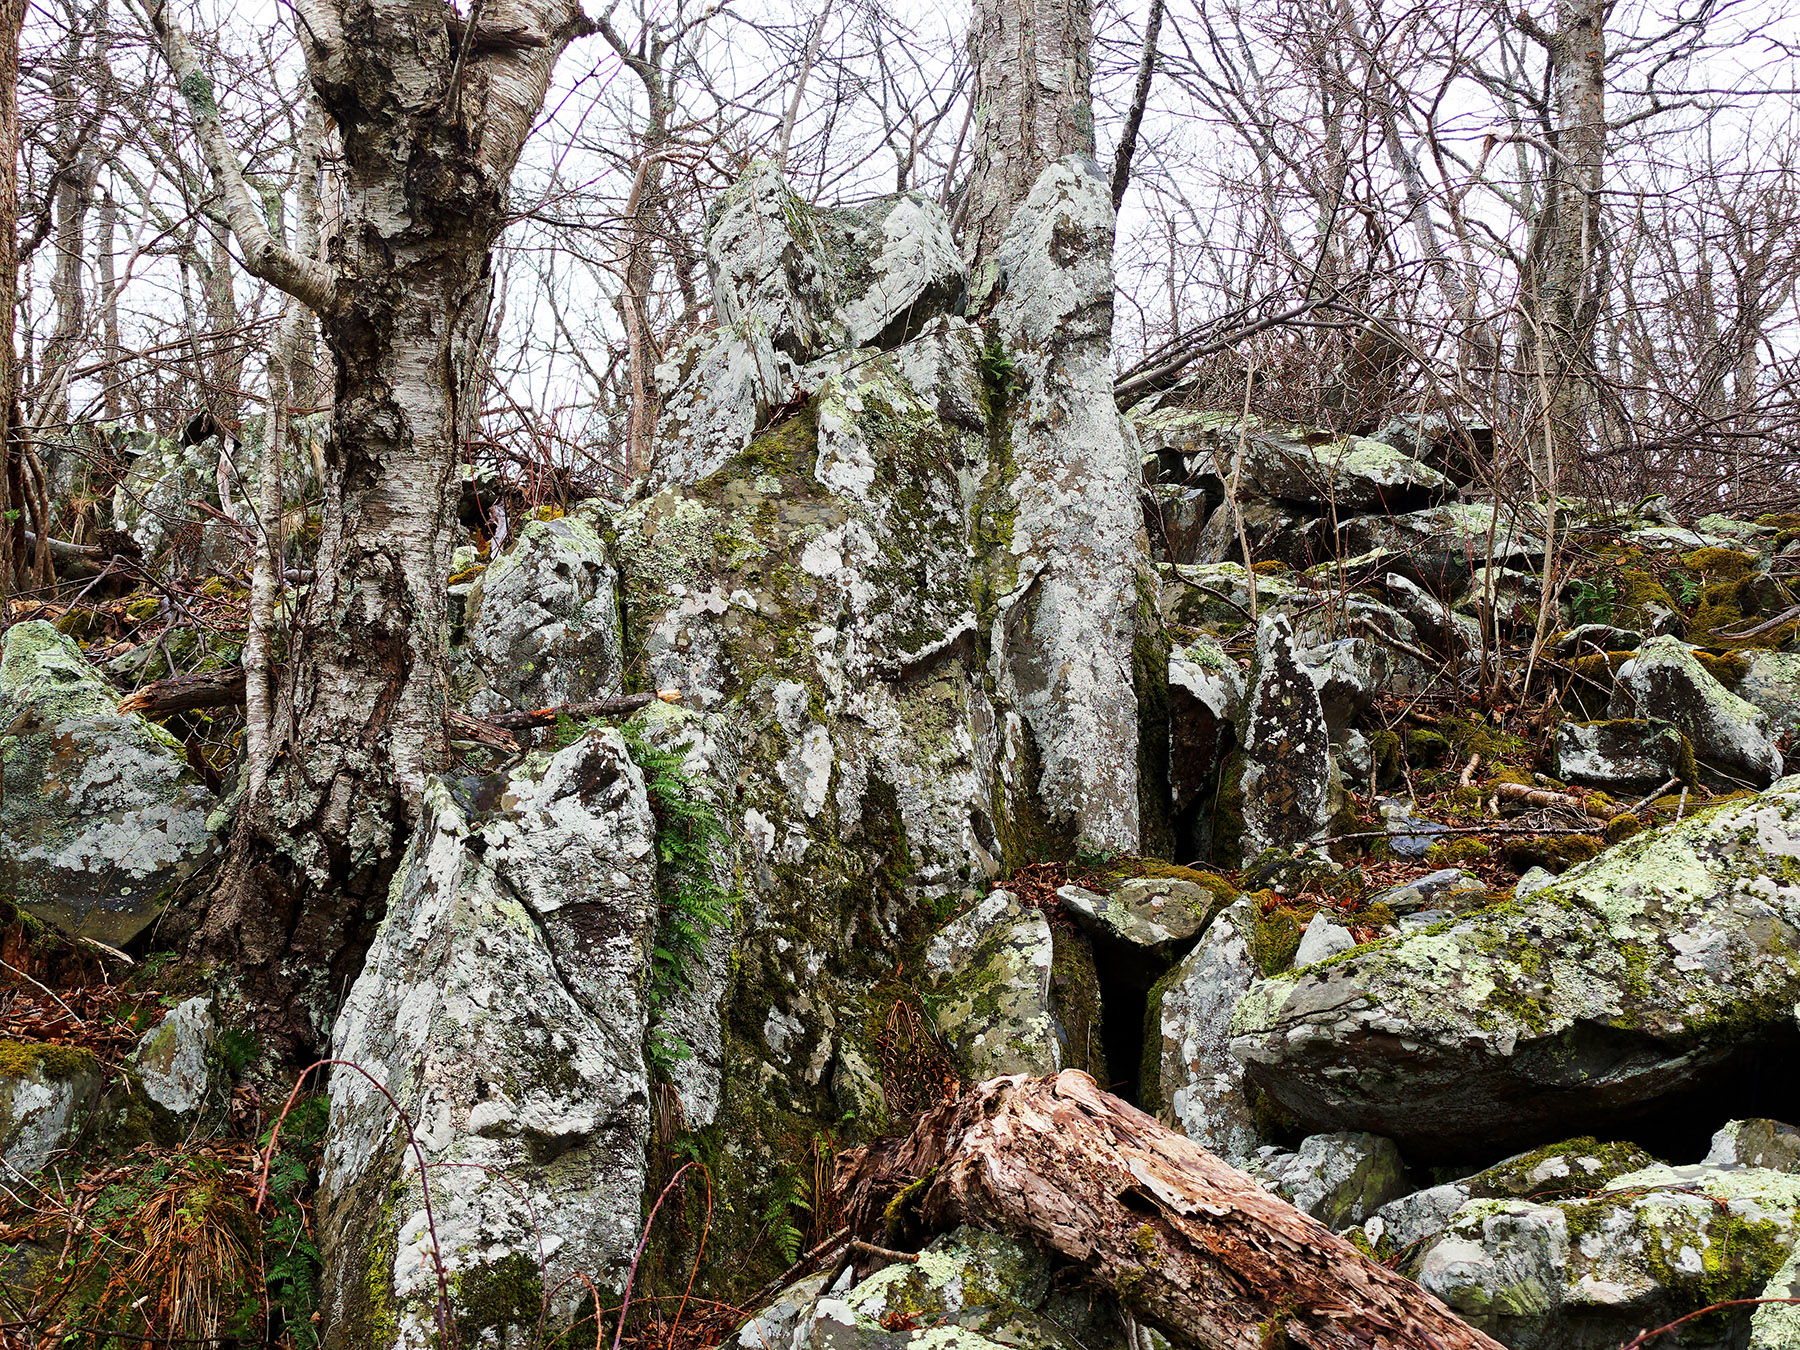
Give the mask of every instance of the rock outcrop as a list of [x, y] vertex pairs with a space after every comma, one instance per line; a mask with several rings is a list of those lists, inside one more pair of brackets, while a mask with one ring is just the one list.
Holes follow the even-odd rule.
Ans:
[[0, 651], [0, 765], [5, 781], [0, 800], [0, 889], [30, 912], [66, 933], [122, 946], [154, 920], [173, 887], [193, 873], [212, 851], [213, 835], [208, 822], [215, 800], [188, 765], [179, 742], [139, 714], [118, 714], [119, 696], [84, 658], [75, 642], [40, 620], [8, 627]]
[[[531, 1334], [548, 1288], [553, 1317], [571, 1318], [587, 1296], [576, 1272], [605, 1287], [619, 1288], [639, 1230], [650, 1109], [646, 1042], [651, 949], [658, 929], [654, 828], [644, 781], [616, 731], [591, 731], [563, 750], [535, 757], [508, 776], [459, 787], [433, 780], [379, 933], [333, 1031], [332, 1111], [318, 1207], [322, 1247], [331, 1254], [323, 1299], [331, 1347], [434, 1344], [441, 1272], [464, 1334]], [[500, 1295], [522, 1281], [536, 1291], [529, 1299]]]
[[1800, 995], [1800, 890], [1781, 869], [1800, 854], [1800, 778], [1790, 778], [1760, 796], [1724, 804], [1695, 819], [1639, 835], [1521, 899], [1354, 950], [1327, 964], [1253, 986], [1234, 1014], [1232, 1051], [1245, 1062], [1251, 1082], [1316, 1130], [1370, 1130], [1435, 1155], [1532, 1141], [1651, 1108], [1662, 1095], [1703, 1084], [1750, 1044], [1792, 1036], [1792, 1007]]

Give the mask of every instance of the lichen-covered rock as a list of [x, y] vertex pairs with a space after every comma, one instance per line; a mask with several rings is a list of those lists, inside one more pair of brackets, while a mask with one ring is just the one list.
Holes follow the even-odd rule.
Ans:
[[1765, 1119], [1732, 1120], [1714, 1134], [1704, 1164], [1717, 1167], [1752, 1167], [1792, 1173], [1800, 1172], [1800, 1129], [1781, 1122]]
[[1460, 657], [1466, 653], [1479, 651], [1481, 643], [1481, 627], [1472, 619], [1455, 611], [1448, 603], [1400, 573], [1388, 573], [1381, 578], [1380, 587], [1396, 610], [1408, 620], [1424, 644], [1446, 657]]
[[1617, 651], [1633, 652], [1645, 641], [1646, 633], [1599, 623], [1583, 623], [1558, 636], [1552, 645], [1556, 655], [1565, 659]]
[[1147, 876], [1120, 881], [1103, 895], [1073, 884], [1059, 888], [1058, 894], [1067, 909], [1092, 931], [1166, 959], [1187, 946], [1202, 931], [1215, 912], [1235, 898], [1236, 891], [1221, 880], [1213, 888], [1179, 877]]
[[824, 1294], [794, 1328], [789, 1344], [757, 1345], [759, 1350], [852, 1350], [984, 1350], [1002, 1346], [1020, 1350], [1116, 1350], [1124, 1345], [1123, 1322], [1112, 1300], [1053, 1290], [1050, 1263], [1039, 1251], [1010, 1237], [961, 1227], [939, 1237], [920, 1252], [917, 1261], [890, 1264], [840, 1295]]
[[1181, 455], [1188, 472], [1228, 478], [1242, 449], [1241, 490], [1250, 495], [1294, 502], [1313, 508], [1334, 508], [1345, 514], [1366, 511], [1408, 511], [1454, 496], [1455, 488], [1448, 478], [1388, 443], [1357, 436], [1334, 440], [1300, 428], [1280, 428], [1253, 417], [1246, 422], [1236, 415], [1174, 407], [1149, 412], [1134, 419], [1143, 433], [1154, 437], [1159, 449]]
[[131, 1058], [146, 1094], [159, 1105], [178, 1116], [197, 1112], [207, 1105], [213, 1091], [213, 1062], [216, 1055], [218, 1030], [208, 999], [194, 996], [171, 1010], [140, 1041]]
[[1213, 639], [1203, 636], [1171, 650], [1169, 662], [1170, 782], [1173, 810], [1178, 817], [1213, 792], [1223, 755], [1236, 740], [1236, 728], [1241, 720], [1245, 693], [1245, 679], [1237, 664]]
[[[1610, 1350], [1640, 1332], [1720, 1301], [1756, 1297], [1777, 1274], [1800, 1232], [1800, 1178], [1761, 1169], [1675, 1168], [1657, 1164], [1618, 1177], [1590, 1197], [1549, 1204], [1520, 1199], [1476, 1199], [1466, 1202], [1411, 1267], [1422, 1285], [1470, 1323], [1519, 1350]], [[1751, 1310], [1740, 1307], [1690, 1324], [1679, 1344], [1716, 1350], [1744, 1345]]]
[[1255, 586], [1258, 612], [1283, 608], [1310, 593], [1290, 575], [1252, 573], [1239, 562], [1222, 562], [1203, 565], [1164, 565], [1157, 569], [1159, 607], [1166, 623], [1219, 636], [1234, 636], [1248, 627], [1251, 585]]
[[615, 693], [623, 664], [616, 572], [604, 540], [592, 524], [576, 515], [527, 523], [513, 548], [489, 566], [466, 599], [465, 618], [471, 659], [487, 684], [471, 701], [470, 710], [480, 717], [511, 709], [556, 706]]
[[1439, 597], [1453, 598], [1467, 588], [1475, 568], [1489, 564], [1531, 571], [1544, 560], [1544, 544], [1522, 518], [1505, 508], [1482, 503], [1445, 505], [1396, 515], [1376, 514], [1354, 516], [1339, 525], [1340, 554], [1356, 557], [1383, 548], [1393, 553], [1391, 569]]
[[1138, 599], [1151, 591], [1147, 549], [1136, 493], [1138, 463], [1111, 398], [1114, 211], [1104, 178], [1089, 160], [1069, 156], [1046, 167], [1008, 225], [997, 255], [1005, 281], [994, 319], [1026, 384], [1006, 429], [1013, 471], [1005, 487], [1013, 508], [1010, 549], [1016, 570], [992, 624], [1003, 689], [1031, 730], [1041, 762], [1037, 793], [1050, 820], [1070, 827], [1078, 847], [1129, 854], [1140, 849], [1139, 704], [1134, 685], [1134, 646], [1155, 618]]
[[1565, 721], [1557, 727], [1554, 744], [1557, 776], [1565, 781], [1619, 793], [1635, 795], [1650, 792], [1679, 777], [1682, 769], [1682, 732], [1670, 722], [1635, 719], [1612, 719], [1592, 722]]
[[1755, 1042], [1786, 1035], [1800, 991], [1800, 884], [1791, 878], [1800, 855], [1800, 777], [1785, 779], [1764, 795], [1727, 803], [1679, 824], [1645, 832], [1603, 853], [1527, 897], [1359, 948], [1323, 966], [1256, 984], [1236, 1008], [1231, 1050], [1245, 1062], [1250, 1080], [1315, 1130], [1362, 1129], [1391, 1136], [1410, 1152], [1441, 1156], [1539, 1138], [1632, 1111], [1648, 1111], [1662, 1094], [1702, 1085]]
[[1373, 894], [1365, 901], [1368, 907], [1385, 906], [1397, 915], [1405, 915], [1425, 910], [1454, 909], [1468, 907], [1459, 903], [1459, 897], [1475, 897], [1486, 893], [1480, 880], [1457, 868], [1446, 868]]
[[1773, 651], [1751, 648], [1741, 653], [1745, 663], [1745, 674], [1737, 681], [1733, 693], [1762, 711], [1768, 719], [1771, 734], [1777, 737], [1800, 730], [1800, 651]]
[[1256, 680], [1249, 699], [1244, 736], [1246, 763], [1243, 775], [1245, 855], [1248, 859], [1270, 848], [1288, 849], [1322, 840], [1329, 821], [1329, 735], [1317, 687], [1298, 659], [1286, 614], [1266, 615], [1258, 627]]
[[[475, 785], [470, 795], [434, 779], [427, 786], [415, 835], [392, 888], [386, 916], [334, 1029], [333, 1054], [366, 1070], [335, 1069], [318, 1211], [327, 1267], [323, 1300], [329, 1347], [436, 1345], [434, 1241], [465, 1337], [531, 1335], [549, 1288], [552, 1320], [573, 1315], [586, 1297], [579, 1273], [603, 1289], [619, 1287], [642, 1221], [641, 1194], [650, 1121], [645, 1046], [650, 955], [658, 923], [653, 822], [642, 777], [615, 730], [592, 731], [553, 755], [536, 755], [508, 777]], [[410, 1121], [428, 1173], [435, 1239], [428, 1227], [417, 1161], [380, 1084]]]
[[1702, 769], [1713, 769], [1755, 787], [1765, 787], [1782, 774], [1782, 755], [1770, 736], [1768, 718], [1760, 709], [1727, 691], [1677, 638], [1666, 634], [1650, 640], [1618, 671], [1608, 711], [1615, 718], [1657, 718], [1674, 724], [1690, 739], [1696, 761]]
[[1800, 1345], [1800, 1244], [1797, 1244], [1783, 1264], [1755, 1296], [1766, 1301], [1751, 1311], [1747, 1350], [1791, 1350]]
[[1333, 922], [1328, 911], [1322, 910], [1310, 920], [1302, 934], [1294, 956], [1294, 967], [1298, 969], [1324, 961], [1355, 946], [1356, 942], [1349, 929]]
[[92, 1052], [74, 1047], [10, 1041], [0, 1043], [0, 1154], [10, 1175], [29, 1175], [41, 1169], [58, 1153], [69, 1146], [95, 1106], [101, 1087], [100, 1068]]
[[1051, 999], [1051, 973], [1054, 955], [1052, 932], [1041, 910], [1021, 905], [1014, 893], [998, 889], [949, 923], [933, 937], [925, 953], [925, 973], [937, 995], [931, 1002], [938, 1032], [952, 1048], [961, 1069], [972, 1082], [1008, 1073], [1052, 1074], [1061, 1069], [1059, 1037]]
[[5, 788], [0, 798], [0, 890], [36, 916], [70, 934], [123, 946], [156, 917], [170, 891], [206, 859], [213, 843], [207, 820], [214, 799], [189, 768], [178, 741], [142, 716], [117, 713], [118, 696], [69, 639], [41, 620], [8, 627], [0, 651], [0, 756]]
[[1242, 1064], [1230, 1054], [1228, 1029], [1232, 1009], [1258, 976], [1253, 946], [1260, 916], [1257, 900], [1245, 896], [1214, 917], [1197, 946], [1152, 991], [1149, 1001], [1147, 1063], [1156, 1065], [1154, 1087], [1146, 1085], [1146, 1109], [1155, 1108], [1161, 1120], [1234, 1165], [1244, 1165], [1262, 1144], [1244, 1084]]
[[1267, 1188], [1336, 1232], [1359, 1223], [1411, 1189], [1403, 1158], [1391, 1140], [1360, 1132], [1308, 1136], [1294, 1153], [1266, 1148], [1251, 1167], [1252, 1174]]

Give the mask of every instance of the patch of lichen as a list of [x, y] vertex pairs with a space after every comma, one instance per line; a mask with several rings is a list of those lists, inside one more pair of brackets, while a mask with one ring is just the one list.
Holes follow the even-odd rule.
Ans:
[[1541, 867], [1557, 876], [1573, 866], [1593, 858], [1605, 847], [1605, 841], [1598, 836], [1584, 835], [1549, 835], [1511, 839], [1501, 845], [1501, 858], [1507, 867], [1521, 875], [1534, 866]]
[[[1770, 1219], [1753, 1220], [1727, 1206], [1715, 1206], [1704, 1227], [1705, 1242], [1675, 1241], [1660, 1225], [1640, 1225], [1644, 1257], [1651, 1277], [1672, 1301], [1672, 1314], [1683, 1315], [1734, 1300], [1757, 1297], [1772, 1276], [1784, 1263], [1792, 1247], [1792, 1239], [1783, 1240], [1783, 1226]], [[1747, 1311], [1732, 1308], [1699, 1316], [1685, 1326], [1701, 1337], [1723, 1337], [1746, 1322]], [[1692, 1269], [1690, 1249], [1698, 1245], [1700, 1270]]]
[[1171, 715], [1169, 677], [1170, 642], [1163, 626], [1153, 584], [1147, 572], [1140, 571], [1137, 578], [1133, 644], [1133, 685], [1138, 711], [1138, 744], [1140, 847], [1152, 855], [1171, 856], [1175, 848], [1174, 810], [1171, 777]]

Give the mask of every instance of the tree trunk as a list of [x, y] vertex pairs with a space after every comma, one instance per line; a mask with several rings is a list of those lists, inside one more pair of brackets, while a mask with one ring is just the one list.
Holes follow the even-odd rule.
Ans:
[[1553, 479], [1583, 450], [1595, 392], [1593, 342], [1601, 299], [1598, 272], [1606, 135], [1604, 85], [1606, 62], [1604, 23], [1607, 7], [1599, 0], [1559, 0], [1555, 34], [1528, 31], [1548, 51], [1557, 123], [1553, 154], [1548, 157], [1542, 201], [1531, 231], [1525, 306], [1527, 320], [1520, 346], [1522, 384], [1534, 413], [1528, 433], [1538, 491], [1555, 492]]
[[[1356, 1249], [1195, 1144], [1099, 1088], [1087, 1074], [1073, 1069], [1044, 1080], [1018, 1076], [993, 1079], [921, 1118], [910, 1135], [853, 1149], [839, 1160], [836, 1182], [854, 1233], [880, 1245], [911, 1244], [961, 1224], [1018, 1235], [1068, 1260], [1117, 1296], [1132, 1315], [1182, 1342], [1214, 1350], [1252, 1350], [1278, 1344], [1317, 1350], [1500, 1350], [1498, 1343], [1464, 1323], [1419, 1286], [1362, 1256]], [[904, 1190], [923, 1178], [926, 1184], [896, 1203]]]
[[13, 588], [16, 570], [28, 554], [19, 488], [22, 469], [18, 444], [20, 390], [14, 339], [18, 267], [17, 231], [18, 199], [17, 169], [21, 146], [18, 101], [19, 49], [20, 35], [27, 7], [26, 0], [0, 0], [0, 616], [4, 615], [5, 598]]
[[439, 0], [297, 0], [312, 89], [338, 126], [342, 144], [343, 208], [324, 263], [275, 240], [247, 186], [192, 48], [160, 3], [150, 11], [248, 268], [317, 310], [337, 375], [315, 585], [296, 623], [272, 732], [268, 786], [253, 831], [223, 873], [197, 935], [198, 953], [231, 970], [272, 1051], [280, 1058], [309, 1054], [328, 1034], [336, 997], [354, 973], [428, 775], [445, 762], [446, 583], [456, 500], [452, 480], [478, 409], [473, 373], [492, 293], [491, 251], [505, 214], [510, 177], [562, 49], [591, 26], [570, 0], [521, 0], [508, 7], [504, 33], [459, 21]]
[[1092, 157], [1096, 151], [1091, 100], [1093, 0], [976, 0], [970, 38], [977, 126], [974, 164], [956, 213], [970, 266], [972, 311], [986, 300], [998, 278], [995, 256], [1014, 208], [1025, 200], [1043, 169], [1068, 154]]

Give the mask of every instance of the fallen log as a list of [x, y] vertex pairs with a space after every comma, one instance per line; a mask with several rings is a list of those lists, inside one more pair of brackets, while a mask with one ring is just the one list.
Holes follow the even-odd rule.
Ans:
[[246, 701], [246, 676], [242, 666], [232, 666], [218, 671], [175, 676], [145, 684], [122, 699], [117, 708], [122, 713], [138, 712], [151, 716], [237, 705]]
[[491, 724], [509, 731], [552, 726], [561, 717], [581, 719], [632, 712], [658, 700], [671, 703], [679, 703], [681, 695], [678, 689], [665, 689], [654, 694], [638, 693], [572, 703], [559, 706], [495, 714], [490, 720]]
[[1018, 1075], [993, 1079], [922, 1116], [908, 1136], [869, 1144], [840, 1156], [835, 1181], [851, 1231], [870, 1243], [907, 1248], [963, 1223], [1024, 1238], [1066, 1259], [1114, 1294], [1134, 1317], [1203, 1350], [1251, 1350], [1277, 1344], [1320, 1350], [1500, 1350], [1499, 1343], [1464, 1323], [1416, 1284], [1385, 1268], [1191, 1141], [1097, 1087], [1087, 1074], [1071, 1069], [1049, 1079]]

